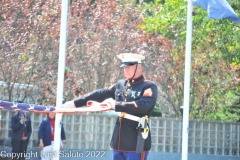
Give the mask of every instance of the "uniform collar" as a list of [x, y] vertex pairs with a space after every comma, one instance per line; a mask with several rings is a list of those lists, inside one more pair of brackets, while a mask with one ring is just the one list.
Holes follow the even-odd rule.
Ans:
[[128, 79], [128, 82], [130, 85], [138, 83], [144, 81], [145, 79], [143, 75], [141, 75], [141, 76], [135, 79]]

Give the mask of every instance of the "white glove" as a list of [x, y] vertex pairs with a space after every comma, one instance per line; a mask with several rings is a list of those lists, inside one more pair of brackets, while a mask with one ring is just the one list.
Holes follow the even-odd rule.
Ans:
[[0, 121], [2, 117], [0, 114]]
[[108, 107], [112, 109], [115, 109], [115, 100], [111, 99], [108, 99], [100, 103], [95, 101], [89, 101], [87, 102], [87, 106], [92, 107], [99, 107], [104, 108]]
[[68, 101], [62, 105], [61, 108], [76, 108], [76, 107], [74, 103], [74, 101]]
[[107, 106], [113, 108], [111, 109], [115, 109], [115, 102], [116, 104], [115, 99], [114, 101], [111, 97], [110, 99], [107, 99], [102, 102], [103, 104], [107, 104]]

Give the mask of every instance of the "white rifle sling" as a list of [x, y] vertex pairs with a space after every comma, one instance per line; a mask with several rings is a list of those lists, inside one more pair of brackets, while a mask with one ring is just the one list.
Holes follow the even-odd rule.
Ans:
[[124, 112], [120, 112], [119, 117], [128, 119], [139, 122], [141, 118], [138, 117], [133, 115], [128, 114]]
[[143, 130], [142, 135], [143, 139], [146, 139], [148, 137], [149, 129], [147, 124], [148, 120], [148, 116], [146, 115], [147, 116], [142, 117], [140, 122], [138, 122], [142, 124], [141, 125]]

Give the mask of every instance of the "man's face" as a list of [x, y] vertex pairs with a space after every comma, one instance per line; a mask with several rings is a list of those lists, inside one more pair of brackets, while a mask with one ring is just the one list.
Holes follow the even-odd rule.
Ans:
[[21, 114], [20, 112], [20, 115], [21, 117], [25, 117], [25, 114]]
[[124, 71], [124, 74], [127, 79], [133, 78], [137, 78], [138, 77], [141, 75], [141, 65], [138, 64], [136, 72], [134, 77], [133, 77], [136, 67], [137, 64], [131, 66], [127, 66], [123, 67]]
[[50, 112], [49, 114], [49, 118], [52, 119], [56, 118], [55, 117], [55, 113]]

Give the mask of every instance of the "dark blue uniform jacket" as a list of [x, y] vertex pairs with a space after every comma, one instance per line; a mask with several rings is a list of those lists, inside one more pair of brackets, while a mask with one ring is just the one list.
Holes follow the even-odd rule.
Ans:
[[26, 120], [24, 124], [23, 124], [19, 121], [21, 120], [20, 115], [19, 113], [15, 114], [14, 114], [11, 119], [11, 123], [12, 135], [12, 140], [16, 140], [21, 141], [22, 139], [22, 137], [23, 131], [26, 138], [27, 137], [29, 141], [32, 132], [31, 121], [29, 116], [24, 117], [26, 118]]
[[[75, 106], [80, 107], [86, 105], [86, 102], [90, 100], [101, 102], [108, 98], [112, 98], [116, 100], [116, 104], [115, 109], [116, 112], [123, 112], [140, 117], [147, 115], [149, 118], [155, 106], [158, 92], [157, 91], [157, 87], [152, 81], [145, 80], [143, 76], [141, 76], [134, 80], [120, 80], [114, 85], [108, 88], [99, 89], [78, 98], [74, 100]], [[136, 151], [137, 137], [137, 132], [138, 122], [131, 120], [123, 118], [118, 117], [116, 121], [110, 145], [114, 150], [123, 151]], [[144, 150], [149, 151], [151, 147], [151, 135], [149, 131], [149, 135], [145, 142]]]
[[[48, 118], [44, 118], [40, 124], [38, 130], [38, 142], [39, 144], [39, 140], [42, 139], [43, 139], [43, 142], [44, 146], [48, 146], [51, 145], [51, 128], [50, 119]], [[62, 124], [61, 125], [61, 140], [66, 140], [66, 137], [64, 128]]]

